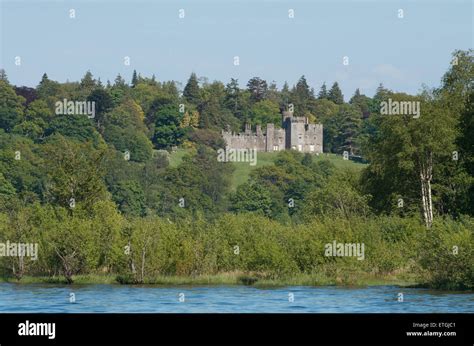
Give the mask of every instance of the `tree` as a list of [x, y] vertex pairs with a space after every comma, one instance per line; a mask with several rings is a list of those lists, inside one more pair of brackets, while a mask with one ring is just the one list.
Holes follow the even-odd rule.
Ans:
[[[219, 211], [225, 209], [225, 195], [229, 190], [233, 168], [232, 164], [216, 160], [217, 155], [215, 151], [208, 147], [200, 145], [194, 154], [184, 157], [182, 163], [176, 168], [171, 168], [164, 172], [162, 176], [163, 182], [159, 200], [160, 206], [158, 211], [160, 215], [171, 215], [175, 217], [181, 218], [187, 215], [192, 215], [196, 217], [201, 214], [208, 216], [214, 215]], [[184, 202], [184, 207], [177, 205], [182, 197]]]
[[368, 118], [370, 115], [370, 108], [372, 100], [368, 97], [366, 96], [361, 94], [359, 88], [357, 88], [353, 96], [350, 100], [349, 103], [356, 106], [360, 109], [361, 114], [363, 118]]
[[185, 128], [189, 127], [196, 128], [199, 126], [199, 120], [200, 116], [198, 112], [196, 111], [186, 111], [184, 115], [180, 124], [180, 128]]
[[113, 192], [113, 199], [118, 206], [120, 211], [127, 215], [134, 216], [143, 216], [145, 212], [145, 196], [142, 188], [138, 182], [133, 180], [126, 180], [118, 183]]
[[281, 101], [280, 104], [280, 110], [283, 111], [288, 109], [288, 106], [291, 100], [291, 92], [290, 92], [288, 83], [285, 81], [281, 91], [280, 94]]
[[104, 116], [104, 126], [115, 125], [124, 128], [131, 127], [144, 133], [146, 133], [147, 129], [144, 123], [145, 117], [144, 113], [140, 105], [136, 103], [133, 99], [127, 98], [118, 106], [114, 108], [110, 111]]
[[0, 70], [0, 80], [2, 81], [6, 81], [4, 82], [9, 83], [8, 78], [6, 72], [2, 67]]
[[273, 123], [278, 127], [281, 121], [281, 116], [279, 110], [278, 104], [272, 101], [268, 100], [263, 100], [258, 102], [253, 105], [251, 111], [251, 115], [252, 123], [265, 126], [269, 123]]
[[[144, 283], [145, 275], [148, 271], [153, 263], [153, 259], [156, 257], [158, 240], [160, 239], [160, 231], [162, 226], [156, 223], [154, 218], [146, 218], [142, 219], [135, 219], [132, 224], [132, 231], [129, 246], [131, 261], [132, 273], [135, 283]], [[135, 271], [135, 262], [138, 266], [138, 272]]]
[[341, 91], [337, 82], [335, 82], [332, 86], [328, 94], [328, 99], [332, 101], [336, 104], [343, 104], [344, 102], [342, 91]]
[[260, 184], [254, 183], [244, 183], [238, 187], [236, 192], [231, 196], [231, 210], [237, 213], [246, 212], [252, 212], [263, 215], [268, 217], [271, 216], [272, 199], [269, 191]]
[[83, 115], [61, 115], [56, 117], [50, 122], [48, 127], [45, 132], [45, 136], [51, 136], [55, 134], [60, 134], [67, 137], [80, 141], [91, 141], [98, 144], [102, 139], [97, 131], [94, 127], [91, 121], [87, 116]]
[[109, 91], [113, 101], [114, 106], [115, 106], [119, 105], [122, 101], [129, 93], [129, 89], [130, 89], [126, 82], [120, 74], [118, 74], [114, 81], [114, 85], [107, 91]]
[[247, 82], [247, 87], [251, 94], [251, 99], [253, 102], [257, 102], [263, 100], [266, 96], [268, 87], [267, 86], [267, 81], [263, 80], [258, 77], [254, 77]]
[[175, 105], [169, 104], [157, 110], [155, 117], [155, 127], [154, 131], [153, 142], [157, 148], [171, 148], [172, 146], [176, 146], [180, 144], [183, 138], [184, 134], [184, 130], [180, 126], [182, 116]]
[[29, 104], [25, 112], [25, 116], [20, 124], [16, 125], [13, 131], [14, 132], [33, 139], [37, 141], [43, 139], [46, 131], [48, 127], [48, 123], [51, 122], [54, 117], [53, 113], [44, 100], [38, 99]]
[[268, 88], [267, 95], [267, 99], [271, 101], [277, 103], [275, 104], [280, 104], [281, 102], [281, 98], [275, 81], [272, 81], [269, 87]]
[[138, 79], [136, 70], [134, 70], [133, 73], [131, 82], [132, 88], [136, 87], [136, 86], [138, 83]]
[[327, 88], [325, 82], [324, 82], [321, 87], [320, 91], [318, 95], [318, 99], [328, 99], [328, 95]]
[[249, 111], [250, 92], [245, 90], [240, 90], [237, 79], [231, 78], [231, 81], [227, 84], [225, 89], [224, 106], [231, 112], [233, 116], [240, 120], [242, 123], [246, 121]]
[[387, 101], [390, 96], [392, 93], [390, 90], [385, 88], [382, 83], [380, 83], [376, 90], [376, 93], [375, 93], [370, 106], [370, 113], [374, 113], [379, 114], [380, 112], [381, 102], [386, 101]]
[[461, 161], [467, 173], [471, 178], [471, 182], [468, 184], [468, 196], [466, 205], [463, 209], [470, 212], [471, 215], [474, 214], [474, 182], [472, 181], [474, 176], [474, 135], [473, 137], [474, 129], [474, 89], [468, 96], [468, 100], [467, 105], [460, 118], [460, 134], [457, 140], [460, 149]]
[[361, 122], [361, 115], [355, 107], [345, 104], [340, 106], [338, 115], [341, 119], [341, 126], [339, 130], [339, 136], [341, 145], [340, 150], [343, 151], [347, 151], [352, 156], [357, 149], [356, 140], [360, 130]]
[[16, 193], [16, 191], [13, 185], [4, 177], [3, 173], [0, 172], [0, 196], [10, 198], [8, 197], [13, 197]]
[[190, 103], [194, 105], [198, 105], [200, 101], [200, 90], [197, 77], [195, 73], [193, 72], [188, 80], [188, 81], [183, 91], [183, 95], [186, 100]]
[[226, 93], [224, 85], [220, 82], [213, 82], [213, 83], [205, 85], [202, 90], [203, 99], [201, 104], [199, 105], [198, 110], [200, 114], [200, 128], [223, 129], [228, 127], [234, 128], [238, 127], [239, 122], [225, 106]]
[[445, 195], [442, 201], [445, 211], [456, 217], [462, 213], [474, 214], [474, 142], [473, 138], [474, 124], [474, 59], [473, 50], [463, 51], [457, 50], [453, 52], [453, 57], [450, 68], [445, 74], [442, 79], [442, 86], [434, 91], [437, 96], [452, 110], [453, 116], [459, 119], [459, 130], [456, 141], [457, 149], [459, 160], [447, 160], [441, 170], [444, 174], [442, 181], [444, 189]]
[[60, 86], [58, 82], [53, 81], [49, 79], [47, 74], [45, 73], [41, 79], [41, 80], [36, 88], [39, 97], [43, 99], [47, 99], [47, 98], [56, 96], [59, 92]]
[[[34, 220], [36, 216], [34, 212], [36, 205], [32, 207], [26, 207], [22, 202], [15, 200], [10, 205], [7, 220], [3, 220], [0, 213], [0, 220], [5, 226], [5, 230], [0, 229], [0, 233], [4, 239], [8, 239], [12, 243], [37, 243], [40, 236], [40, 231], [34, 226]], [[6, 258], [8, 266], [14, 276], [19, 281], [23, 276], [39, 257], [38, 249], [36, 246], [36, 258], [32, 257], [28, 259], [25, 255], [11, 256]]]
[[307, 83], [305, 76], [301, 76], [296, 85], [295, 94], [297, 95], [294, 95], [304, 101], [308, 100], [313, 97], [312, 93]]
[[124, 155], [128, 152], [129, 154], [129, 160], [136, 162], [145, 162], [152, 157], [153, 145], [146, 135], [134, 128], [130, 126], [124, 128], [114, 125], [108, 125], [104, 132], [104, 139], [115, 147], [115, 149], [119, 151]]
[[68, 284], [72, 284], [74, 281], [73, 276], [78, 273], [81, 269], [85, 270], [89, 266], [93, 260], [89, 250], [93, 240], [91, 229], [85, 220], [81, 220], [76, 217], [70, 217], [66, 216], [66, 211], [62, 209], [62, 216], [56, 221], [53, 216], [49, 218], [54, 220], [54, 224], [48, 226], [52, 228], [45, 232], [44, 239], [53, 254], [53, 258], [60, 268]]
[[86, 97], [96, 88], [97, 84], [96, 80], [93, 77], [92, 73], [89, 71], [87, 71], [83, 78], [81, 80], [80, 84], [80, 88], [84, 91], [83, 96]]
[[15, 92], [16, 94], [25, 98], [25, 106], [27, 106], [38, 98], [38, 95], [36, 90], [37, 89], [24, 86], [20, 86], [22, 87], [15, 87]]
[[[370, 149], [368, 153], [368, 158], [371, 164], [364, 174], [364, 180], [369, 189], [369, 193], [376, 197], [376, 202], [383, 194], [387, 199], [387, 193], [402, 196], [405, 201], [411, 201], [412, 198], [419, 197], [423, 219], [427, 228], [430, 228], [433, 222], [433, 200], [432, 187], [433, 179], [437, 179], [437, 164], [450, 158], [453, 150], [456, 133], [455, 129], [457, 120], [443, 102], [431, 98], [427, 95], [420, 97], [415, 97], [404, 94], [391, 94], [392, 101], [419, 102], [421, 112], [419, 118], [413, 118], [412, 114], [386, 116], [381, 116], [377, 135], [370, 140]], [[384, 186], [384, 193], [380, 193], [381, 186]]]
[[[41, 159], [38, 154], [38, 149], [34, 143], [26, 137], [15, 134], [7, 134], [0, 129], [0, 169], [6, 180], [14, 187], [19, 198], [32, 202], [39, 200], [43, 190], [44, 179], [40, 167]], [[20, 157], [15, 156], [19, 153]], [[7, 183], [6, 189], [9, 184]]]
[[93, 90], [87, 98], [87, 101], [95, 103], [95, 115], [94, 119], [97, 123], [97, 127], [100, 129], [102, 124], [104, 120], [104, 116], [113, 106], [113, 100], [109, 92], [102, 88], [98, 87]]
[[70, 141], [59, 135], [57, 135], [49, 139], [48, 143], [43, 145], [42, 152], [42, 156], [44, 160], [42, 168], [45, 179], [45, 194], [46, 199], [49, 203], [65, 207], [72, 211], [75, 208], [70, 205], [81, 203], [86, 207], [91, 205], [97, 201], [102, 200], [106, 198], [106, 190], [103, 179], [104, 177], [104, 169], [103, 160], [105, 153], [105, 149], [95, 149], [90, 142], [81, 143]]
[[295, 112], [295, 116], [308, 116], [308, 108], [310, 101], [314, 99], [314, 96], [308, 85], [304, 76], [301, 76], [296, 85], [292, 91], [292, 99], [294, 104]]
[[23, 105], [22, 105], [25, 100], [23, 97], [16, 95], [14, 89], [5, 80], [0, 80], [0, 128], [3, 128], [6, 132], [10, 132], [14, 127], [17, 124], [22, 120], [23, 114]]
[[322, 188], [310, 191], [303, 206], [302, 215], [305, 220], [311, 220], [316, 215], [326, 215], [332, 217], [337, 217], [349, 218], [355, 216], [365, 216], [369, 215], [370, 209], [368, 205], [369, 196], [361, 194], [357, 189], [357, 177], [353, 172], [349, 171], [331, 176]]

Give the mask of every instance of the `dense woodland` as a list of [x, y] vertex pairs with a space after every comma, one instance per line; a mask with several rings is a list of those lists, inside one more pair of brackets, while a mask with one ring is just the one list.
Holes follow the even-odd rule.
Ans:
[[[117, 276], [120, 282], [134, 283], [151, 282], [158, 275], [198, 275], [236, 272], [259, 279], [309, 275], [317, 284], [322, 277], [349, 284], [360, 275], [411, 277], [419, 283], [435, 287], [474, 289], [474, 57], [472, 51], [455, 51], [438, 87], [423, 87], [416, 96], [388, 90], [381, 84], [372, 98], [356, 89], [353, 95], [344, 97], [337, 82], [313, 90], [302, 75], [292, 87], [287, 82], [279, 89], [275, 83], [254, 77], [245, 84], [234, 78], [226, 84], [201, 78], [192, 73], [182, 91], [178, 83], [145, 77], [133, 70], [130, 84], [120, 75], [112, 82], [97, 80], [89, 70], [79, 82], [58, 83], [44, 74], [36, 88], [12, 85], [3, 69], [0, 76], [0, 241], [39, 243], [39, 257], [37, 261], [19, 257], [0, 257], [0, 271], [4, 277], [43, 276], [63, 276], [72, 283], [75, 275], [104, 273]], [[281, 125], [281, 112], [294, 106], [294, 114], [324, 125], [324, 152], [339, 154], [346, 150], [368, 162], [362, 170], [337, 168], [330, 160], [316, 160], [314, 156], [291, 151], [275, 153], [274, 164], [253, 169], [248, 181], [234, 188], [230, 182], [236, 163], [218, 163], [216, 150], [225, 146], [221, 136], [221, 129], [243, 130], [245, 123]], [[366, 247], [366, 259], [324, 257], [324, 243], [333, 242], [363, 242]], [[388, 99], [421, 102], [421, 116], [380, 114], [380, 104]], [[55, 102], [64, 101], [95, 101], [95, 118], [77, 114], [55, 114]], [[176, 147], [188, 153], [176, 167], [169, 164]]]

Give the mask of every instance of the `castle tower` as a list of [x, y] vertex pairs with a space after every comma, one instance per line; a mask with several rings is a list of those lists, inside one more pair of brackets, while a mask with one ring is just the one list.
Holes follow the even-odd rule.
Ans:
[[282, 114], [282, 127], [285, 128], [285, 125], [288, 120], [289, 119], [293, 118], [293, 112], [291, 111], [283, 111]]

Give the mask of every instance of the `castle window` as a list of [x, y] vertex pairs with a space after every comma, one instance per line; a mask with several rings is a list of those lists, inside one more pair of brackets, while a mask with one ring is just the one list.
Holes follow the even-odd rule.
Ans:
[[314, 145], [310, 145], [310, 152], [314, 152]]
[[273, 147], [273, 151], [279, 151], [279, 146], [278, 145], [274, 145]]
[[298, 151], [302, 151], [302, 145], [298, 145]]

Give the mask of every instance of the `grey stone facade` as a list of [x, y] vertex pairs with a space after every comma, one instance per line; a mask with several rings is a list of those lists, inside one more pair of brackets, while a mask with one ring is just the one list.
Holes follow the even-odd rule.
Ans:
[[271, 152], [292, 149], [302, 152], [315, 153], [323, 153], [323, 129], [322, 124], [309, 124], [307, 117], [294, 117], [291, 112], [283, 112], [282, 121], [282, 128], [275, 128], [274, 124], [267, 124], [265, 132], [263, 132], [260, 125], [256, 125], [256, 131], [252, 132], [250, 125], [246, 123], [245, 132], [236, 134], [229, 131], [222, 131], [222, 135], [228, 148], [235, 149], [257, 149], [257, 151]]

